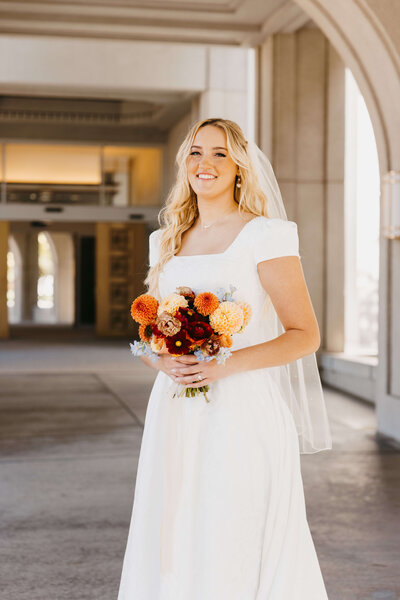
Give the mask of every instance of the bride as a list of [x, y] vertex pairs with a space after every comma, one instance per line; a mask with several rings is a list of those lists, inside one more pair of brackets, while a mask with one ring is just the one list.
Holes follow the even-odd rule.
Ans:
[[[307, 519], [299, 455], [332, 448], [324, 398], [314, 355], [320, 344], [319, 330], [302, 269], [296, 222], [288, 221], [277, 184], [269, 161], [256, 145], [248, 142], [238, 124], [224, 119], [207, 119], [193, 124], [179, 149], [177, 179], [159, 216], [160, 227], [149, 236], [149, 271], [144, 283], [158, 300], [184, 286], [197, 292], [225, 290], [237, 301], [248, 302], [253, 312], [245, 330], [228, 341], [232, 354], [224, 363], [200, 361], [195, 355], [161, 355], [155, 360], [142, 356], [141, 361], [158, 371], [150, 394], [140, 452], [132, 514], [117, 600], [327, 600], [326, 590]], [[187, 398], [173, 393], [181, 385], [192, 387], [210, 386], [208, 404], [202, 395]]]

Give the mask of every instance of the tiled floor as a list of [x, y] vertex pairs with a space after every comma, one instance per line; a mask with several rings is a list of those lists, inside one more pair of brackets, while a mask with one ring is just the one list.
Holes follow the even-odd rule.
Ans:
[[[135, 476], [148, 396], [156, 371], [146, 367], [131, 355], [126, 341], [73, 340], [56, 342], [50, 339], [41, 343], [16, 339], [0, 343], [0, 600], [116, 600], [132, 506]], [[375, 417], [373, 407], [334, 391], [325, 389], [334, 442], [334, 450], [301, 457], [308, 517], [330, 600], [398, 600], [400, 596], [399, 568], [400, 560], [400, 452], [375, 440]]]

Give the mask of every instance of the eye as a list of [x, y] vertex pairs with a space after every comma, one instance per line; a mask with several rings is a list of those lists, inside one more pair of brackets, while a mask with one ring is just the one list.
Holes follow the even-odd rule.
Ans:
[[222, 153], [216, 153], [217, 157], [218, 156], [226, 157], [226, 155]]
[[197, 151], [193, 151], [189, 154], [192, 155], [199, 154], [199, 152]]

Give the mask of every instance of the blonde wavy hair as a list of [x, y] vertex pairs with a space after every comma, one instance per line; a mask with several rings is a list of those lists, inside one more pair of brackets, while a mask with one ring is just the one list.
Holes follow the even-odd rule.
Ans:
[[[269, 216], [267, 210], [268, 199], [259, 186], [256, 173], [247, 151], [247, 141], [242, 130], [237, 123], [230, 120], [219, 118], [210, 118], [197, 122], [190, 128], [177, 153], [176, 162], [178, 169], [176, 180], [169, 193], [165, 204], [157, 215], [160, 226], [159, 260], [148, 270], [144, 283], [147, 287], [147, 292], [160, 300], [158, 285], [159, 276], [165, 264], [180, 250], [183, 235], [195, 222], [199, 214], [197, 203], [197, 196], [189, 182], [187, 167], [187, 160], [196, 135], [199, 130], [208, 125], [219, 127], [225, 132], [228, 152], [232, 159], [239, 166], [239, 174], [236, 178], [234, 189], [234, 200], [238, 205], [239, 212], [248, 212], [256, 216]], [[241, 179], [241, 188], [235, 185], [239, 175]]]

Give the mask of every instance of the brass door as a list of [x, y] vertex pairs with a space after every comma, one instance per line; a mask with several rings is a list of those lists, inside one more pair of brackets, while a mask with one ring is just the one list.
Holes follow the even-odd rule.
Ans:
[[130, 315], [130, 306], [134, 298], [145, 291], [144, 280], [148, 266], [148, 236], [146, 223], [96, 223], [96, 331], [98, 336], [129, 337], [137, 338], [138, 326], [132, 319]]

